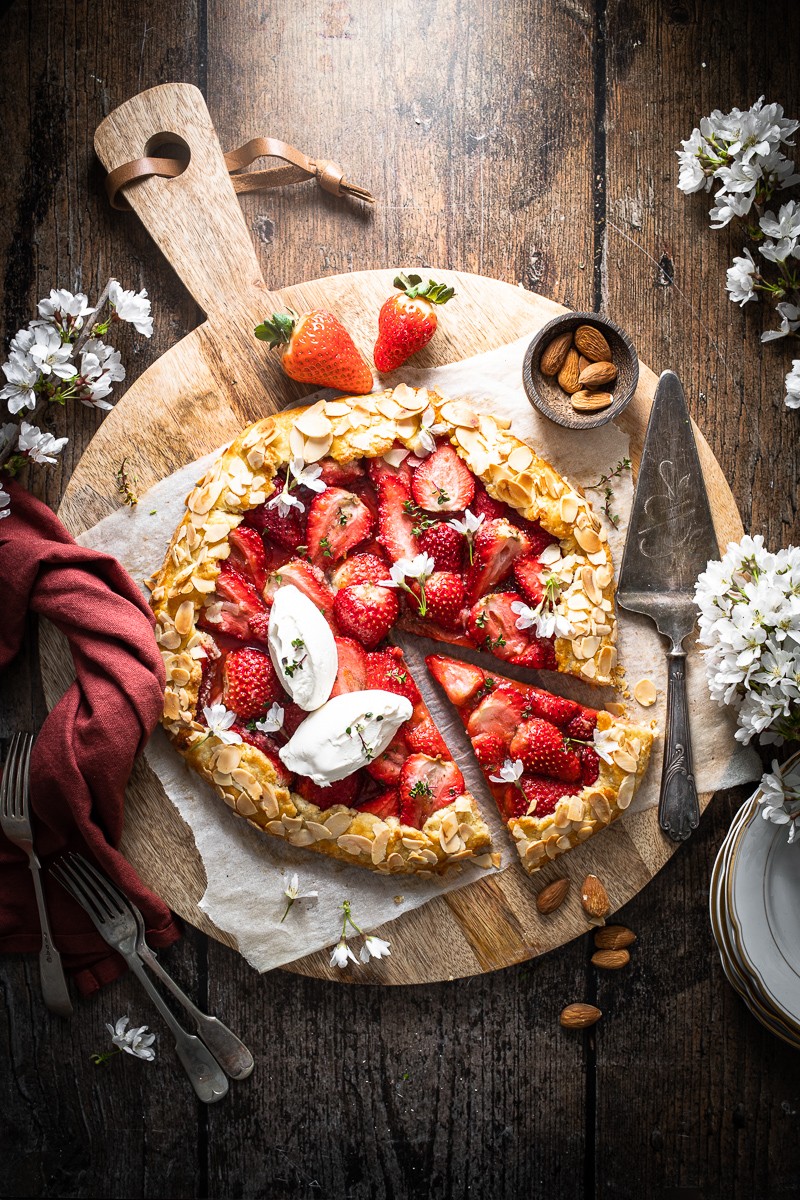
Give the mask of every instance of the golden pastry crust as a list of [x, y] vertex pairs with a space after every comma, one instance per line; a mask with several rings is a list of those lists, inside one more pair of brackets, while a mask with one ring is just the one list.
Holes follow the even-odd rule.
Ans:
[[166, 683], [163, 723], [168, 735], [192, 767], [212, 784], [232, 811], [261, 829], [342, 860], [386, 872], [432, 873], [469, 857], [488, 866], [489, 832], [473, 799], [467, 793], [432, 815], [421, 830], [339, 806], [324, 811], [278, 784], [276, 771], [265, 755], [249, 744], [225, 746], [195, 719], [206, 636], [196, 625], [201, 608], [213, 623], [215, 583], [221, 561], [229, 555], [228, 535], [248, 510], [262, 504], [272, 492], [275, 473], [295, 457], [312, 464], [327, 456], [341, 462], [381, 456], [398, 442], [412, 451], [418, 447], [423, 414], [431, 416], [490, 494], [507, 503], [559, 539], [563, 557], [551, 568], [562, 580], [557, 610], [569, 619], [575, 635], [555, 640], [558, 669], [598, 683], [609, 683], [616, 663], [616, 626], [613, 609], [613, 571], [605, 531], [586, 498], [508, 430], [509, 421], [474, 412], [466, 402], [402, 385], [383, 393], [341, 398], [263, 418], [236, 438], [187, 497], [187, 511], [173, 537], [162, 567], [153, 582], [151, 602], [156, 618], [156, 636], [164, 656]]
[[531, 815], [510, 819], [508, 828], [514, 838], [522, 864], [529, 873], [533, 873], [555, 858], [601, 831], [627, 809], [648, 765], [654, 734], [652, 730], [614, 719], [607, 711], [598, 712], [597, 728], [604, 733], [612, 762], [601, 759], [598, 779], [593, 785], [585, 787], [581, 793], [561, 799], [553, 812], [541, 818]]

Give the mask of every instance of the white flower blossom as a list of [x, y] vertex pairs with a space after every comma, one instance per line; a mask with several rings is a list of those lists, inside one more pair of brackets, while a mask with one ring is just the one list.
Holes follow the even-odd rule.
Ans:
[[766, 260], [781, 264], [791, 257], [800, 257], [800, 250], [797, 238], [784, 237], [777, 242], [767, 238], [759, 247], [759, 252]]
[[286, 491], [282, 491], [267, 503], [267, 508], [273, 508], [277, 507], [279, 516], [283, 519], [289, 516], [292, 508], [297, 508], [302, 514], [305, 510], [305, 505], [297, 497]]
[[380, 959], [390, 955], [390, 943], [374, 935], [368, 935], [365, 940], [360, 950], [359, 957], [362, 963], [366, 963], [372, 958]]
[[463, 520], [453, 519], [447, 523], [458, 532], [467, 536], [476, 533], [483, 523], [485, 519], [485, 513], [475, 514], [469, 509], [465, 509]]
[[318, 464], [314, 464], [306, 466], [302, 458], [296, 456], [289, 465], [289, 470], [294, 477], [298, 486], [303, 486], [317, 493], [325, 492], [327, 484], [320, 478], [322, 469]]
[[755, 282], [758, 276], [758, 269], [749, 250], [745, 249], [742, 256], [734, 257], [732, 266], [727, 270], [726, 285], [731, 301], [742, 306], [756, 297]]
[[0, 452], [10, 445], [17, 433], [18, 426], [13, 422], [8, 422], [0, 425]]
[[124, 380], [126, 372], [121, 362], [121, 353], [98, 339], [88, 339], [81, 357], [79, 374], [85, 383], [79, 397], [86, 406], [109, 410], [113, 407], [105, 399], [111, 392], [113, 383]]
[[709, 212], [710, 223], [712, 228], [719, 230], [728, 225], [734, 217], [743, 217], [749, 212], [754, 200], [754, 193], [739, 194], [730, 193], [720, 190], [715, 197], [716, 203]]
[[356, 962], [358, 961], [347, 942], [346, 938], [343, 936], [333, 949], [330, 961], [330, 965], [345, 968], [349, 961]]
[[225, 744], [238, 744], [242, 742], [242, 736], [231, 728], [236, 722], [236, 713], [229, 711], [221, 702], [208, 707], [204, 707], [203, 714], [210, 734], [212, 734]]
[[778, 239], [800, 237], [800, 201], [792, 199], [780, 207], [778, 215], [771, 211], [766, 211], [759, 220], [759, 226], [763, 233], [769, 237]]
[[794, 333], [800, 328], [800, 306], [787, 302], [781, 302], [776, 305], [776, 310], [782, 320], [779, 329], [764, 332], [761, 336], [762, 343], [779, 339]]
[[7, 382], [0, 391], [0, 399], [5, 399], [10, 413], [14, 414], [25, 408], [33, 410], [36, 405], [36, 395], [34, 389], [42, 374], [38, 366], [28, 354], [21, 351], [12, 351], [7, 362], [2, 367]]
[[10, 516], [10, 496], [0, 483], [0, 519]]
[[498, 770], [498, 774], [489, 776], [489, 778], [492, 782], [517, 784], [524, 771], [524, 766], [521, 759], [511, 760], [510, 758], [506, 758], [502, 766]]
[[412, 578], [423, 584], [435, 570], [435, 561], [433, 557], [421, 552], [412, 559], [404, 558], [398, 559], [392, 566], [389, 573], [390, 579], [381, 582], [381, 586], [390, 587], [407, 588], [404, 582], [406, 578]]
[[34, 339], [28, 353], [34, 364], [43, 375], [53, 374], [66, 381], [72, 379], [78, 373], [71, 359], [73, 346], [69, 343], [62, 343], [61, 337], [53, 328], [43, 325], [34, 329]]
[[301, 892], [299, 884], [298, 874], [295, 872], [292, 876], [283, 893], [286, 898], [287, 902], [280, 924], [284, 921], [295, 901], [299, 901], [303, 904], [314, 906], [318, 900], [318, 892], [314, 890], [306, 892]]
[[433, 407], [429, 406], [422, 412], [420, 428], [414, 449], [415, 455], [423, 458], [434, 452], [436, 448], [435, 437], [448, 431], [446, 425], [436, 423], [436, 416]]
[[689, 139], [682, 141], [682, 150], [676, 151], [680, 163], [678, 188], [688, 194], [704, 190], [709, 191], [714, 181], [711, 172], [706, 172], [699, 160], [698, 153], [704, 147], [704, 139], [699, 129], [695, 128]]
[[771, 773], [764, 774], [759, 785], [758, 803], [762, 806], [762, 817], [772, 823], [789, 826], [788, 840], [791, 844], [796, 840], [800, 841], [800, 764], [796, 764], [791, 768], [781, 767], [777, 760], [773, 760]]
[[32, 461], [41, 464], [55, 464], [60, 453], [68, 441], [68, 437], [56, 438], [50, 432], [45, 432], [23, 420], [20, 425], [18, 444], [19, 451], [27, 454]]
[[72, 293], [66, 289], [51, 289], [49, 297], [43, 299], [38, 302], [38, 311], [41, 318], [47, 323], [56, 324], [63, 327], [65, 323], [62, 318], [68, 317], [74, 320], [74, 328], [81, 329], [83, 322], [82, 318], [93, 313], [95, 309], [88, 305], [88, 297], [82, 293]]
[[788, 408], [795, 409], [800, 408], [800, 359], [793, 360], [792, 367], [785, 380], [786, 394], [784, 398], [784, 402]]
[[595, 726], [592, 737], [592, 744], [593, 748], [600, 758], [608, 764], [613, 764], [613, 753], [619, 749], [619, 743], [616, 737], [613, 733], [613, 726], [606, 730], [602, 730]]
[[255, 725], [256, 729], [265, 734], [269, 734], [279, 731], [283, 726], [285, 714], [285, 710], [276, 702], [273, 703], [265, 715], [261, 720], [256, 720]]
[[149, 1032], [147, 1026], [132, 1028], [128, 1029], [129, 1018], [125, 1016], [117, 1020], [116, 1025], [106, 1024], [114, 1044], [121, 1050], [135, 1057], [148, 1061], [153, 1061], [155, 1057], [155, 1052], [152, 1045], [155, 1040], [155, 1034]]
[[132, 324], [138, 332], [149, 339], [153, 331], [153, 322], [151, 314], [151, 304], [144, 289], [137, 293], [130, 290], [124, 290], [118, 282], [112, 279], [109, 286], [109, 300], [118, 318], [123, 321]]

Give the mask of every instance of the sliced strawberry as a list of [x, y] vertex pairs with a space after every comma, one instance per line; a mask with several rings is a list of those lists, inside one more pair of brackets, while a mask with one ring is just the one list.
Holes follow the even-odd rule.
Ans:
[[263, 715], [270, 703], [284, 697], [283, 689], [268, 655], [253, 647], [246, 646], [229, 654], [226, 659], [224, 669], [223, 699], [227, 708], [245, 720]]
[[475, 736], [472, 740], [473, 749], [479, 762], [484, 769], [497, 768], [502, 765], [506, 757], [506, 748], [507, 744], [498, 734], [483, 733]]
[[285, 517], [280, 516], [277, 505], [271, 508], [271, 502], [283, 489], [284, 481], [280, 476], [276, 476], [274, 490], [265, 503], [245, 513], [243, 524], [256, 529], [284, 549], [294, 550], [298, 546], [306, 543], [306, 514], [293, 506]]
[[529, 553], [530, 543], [526, 535], [508, 520], [498, 518], [485, 521], [475, 535], [473, 550], [473, 563], [467, 573], [467, 592], [471, 603], [492, 590], [494, 586], [510, 573], [516, 558]]
[[408, 745], [411, 751], [434, 757], [451, 758], [448, 749], [440, 733], [431, 719], [425, 719], [411, 728], [406, 727], [405, 734]]
[[369, 553], [359, 553], [349, 558], [334, 571], [332, 577], [332, 583], [335, 589], [339, 590], [348, 586], [363, 583], [378, 583], [389, 578], [389, 568], [384, 557]]
[[402, 729], [395, 736], [383, 752], [368, 763], [366, 769], [373, 777], [386, 784], [393, 785], [399, 781], [402, 768], [409, 755], [409, 748]]
[[287, 740], [292, 737], [302, 722], [310, 715], [298, 705], [293, 702], [284, 702], [281, 704], [284, 709], [284, 719], [282, 731]]
[[593, 747], [584, 745], [577, 747], [577, 751], [580, 761], [580, 778], [583, 785], [588, 786], [593, 785], [597, 780], [599, 776], [600, 762], [599, 756]]
[[243, 741], [251, 745], [261, 751], [274, 767], [277, 777], [277, 781], [280, 786], [287, 787], [291, 784], [293, 777], [279, 756], [277, 743], [267, 735], [258, 730], [251, 729], [244, 725], [235, 724], [232, 729], [240, 735]]
[[306, 542], [310, 558], [316, 565], [323, 566], [337, 562], [371, 534], [374, 524], [373, 516], [366, 504], [352, 492], [334, 487], [329, 487], [313, 499], [308, 516]]
[[404, 462], [400, 468], [393, 468], [379, 459], [372, 459], [369, 465], [370, 476], [377, 490], [379, 515], [377, 539], [386, 551], [393, 562], [403, 557], [414, 558], [419, 552], [419, 542], [413, 531], [415, 523], [411, 490], [411, 471]]
[[359, 811], [371, 813], [385, 821], [390, 817], [400, 818], [400, 798], [397, 789], [388, 789], [368, 801], [358, 804]]
[[[566, 796], [578, 794], [582, 788], [570, 784], [535, 775], [524, 775], [519, 779], [524, 793], [523, 811], [513, 815], [524, 815], [535, 800], [535, 806], [531, 815], [539, 818], [552, 814], [555, 810], [559, 800]], [[519, 790], [515, 788], [516, 794], [523, 800]]]
[[[570, 722], [583, 711], [578, 703], [536, 688], [531, 688], [527, 691], [525, 717], [539, 717], [564, 730], [570, 736], [577, 736], [569, 733]], [[591, 730], [589, 735], [591, 739]]]
[[441, 445], [417, 467], [413, 474], [412, 483], [413, 498], [422, 509], [435, 513], [463, 511], [472, 502], [475, 492], [475, 479], [452, 445], [446, 442]]
[[213, 638], [207, 638], [203, 643], [206, 657], [201, 660], [201, 680], [199, 688], [196, 708], [197, 714], [202, 714], [205, 707], [209, 707], [221, 700], [223, 687], [223, 673], [224, 657]]
[[269, 613], [265, 611], [266, 612], [256, 613], [247, 620], [251, 638], [265, 645], [268, 645]]
[[298, 777], [295, 786], [296, 790], [304, 799], [318, 806], [321, 810], [326, 810], [336, 805], [342, 805], [346, 807], [352, 807], [359, 788], [359, 777], [357, 773], [324, 787], [316, 784], [308, 777]]
[[464, 536], [446, 522], [437, 522], [423, 532], [419, 539], [420, 550], [434, 558], [437, 571], [460, 572], [462, 568], [463, 554], [465, 544]]
[[395, 590], [371, 583], [348, 586], [336, 593], [334, 601], [334, 614], [338, 625], [343, 633], [356, 639], [367, 649], [374, 649], [388, 633], [399, 616], [400, 606]]
[[530, 552], [537, 557], [545, 547], [559, 540], [544, 530], [538, 522], [532, 522], [523, 517], [515, 509], [509, 509], [509, 520], [520, 528], [529, 539]]
[[364, 468], [359, 459], [342, 463], [328, 457], [320, 460], [318, 464], [321, 469], [321, 478], [328, 487], [346, 488], [354, 482], [363, 480], [365, 476]]
[[346, 693], [364, 690], [367, 686], [367, 655], [360, 644], [350, 638], [334, 637], [338, 655], [338, 671], [331, 693], [331, 697]]
[[312, 564], [300, 559], [292, 559], [268, 576], [264, 592], [264, 600], [271, 605], [276, 591], [287, 584], [292, 584], [313, 602], [330, 623], [333, 613], [334, 595], [321, 570]]
[[[553, 640], [532, 638], [526, 650], [512, 660], [507, 659], [507, 661], [514, 661], [517, 665], [536, 670], [557, 670], [557, 664]], [[497, 656], [503, 659], [504, 655], [496, 650], [492, 650]]]
[[245, 641], [250, 635], [249, 619], [267, 611], [263, 600], [250, 582], [234, 567], [224, 561], [216, 581], [216, 598], [224, 603], [217, 620], [212, 621], [207, 614], [207, 608], [201, 611], [198, 621], [200, 627], [214, 633], [219, 633]]
[[426, 664], [453, 704], [460, 706], [466, 703], [474, 697], [484, 683], [484, 673], [481, 669], [464, 662], [437, 655], [431, 655], [426, 658]]
[[521, 759], [526, 771], [571, 783], [581, 778], [581, 762], [576, 752], [566, 746], [562, 733], [556, 726], [539, 718], [532, 718], [519, 725], [510, 744], [509, 753], [512, 759]]
[[406, 697], [414, 706], [420, 702], [421, 697], [416, 685], [407, 667], [402, 651], [397, 647], [389, 647], [385, 650], [366, 654], [367, 689], [384, 690]]
[[420, 828], [432, 813], [449, 804], [464, 791], [464, 779], [459, 769], [453, 761], [421, 754], [414, 754], [407, 759], [401, 771], [400, 786], [401, 819], [404, 823]]
[[246, 525], [242, 525], [230, 531], [229, 537], [230, 555], [226, 562], [237, 569], [244, 577], [250, 581], [259, 594], [263, 591], [267, 574], [267, 560], [262, 537], [256, 529]]
[[576, 705], [577, 712], [566, 725], [565, 732], [567, 737], [580, 741], [591, 742], [593, 738], [593, 734], [597, 724], [597, 711]]
[[523, 692], [504, 683], [499, 685], [483, 698], [470, 716], [467, 725], [467, 732], [472, 739], [479, 734], [492, 734], [501, 739], [506, 746], [510, 743], [517, 726], [521, 723], [525, 702], [525, 697]]
[[513, 565], [513, 571], [516, 582], [526, 601], [536, 608], [541, 602], [545, 593], [545, 579], [547, 574], [539, 560], [534, 554], [526, 554], [516, 558]]
[[475, 494], [470, 508], [476, 515], [483, 515], [487, 521], [499, 518], [510, 519], [511, 511], [509, 506], [489, 495], [482, 482], [478, 480], [475, 485]]
[[518, 662], [532, 642], [527, 631], [516, 628], [517, 615], [510, 605], [523, 599], [516, 591], [485, 595], [475, 603], [470, 611], [467, 626], [469, 635], [477, 645], [490, 651], [499, 658], [507, 661]]

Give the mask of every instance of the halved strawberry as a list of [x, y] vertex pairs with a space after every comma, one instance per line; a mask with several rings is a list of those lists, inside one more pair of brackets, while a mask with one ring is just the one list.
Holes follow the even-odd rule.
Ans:
[[[535, 670], [550, 670], [554, 671], [558, 668], [553, 640], [532, 638], [527, 648], [513, 660], [515, 664]], [[503, 654], [493, 650], [496, 655], [502, 658]]]
[[577, 711], [566, 725], [565, 732], [567, 737], [580, 741], [591, 742], [597, 722], [597, 711], [576, 705]]
[[381, 793], [375, 797], [363, 803], [358, 804], [359, 811], [371, 813], [383, 820], [393, 817], [400, 818], [400, 800], [398, 790], [390, 789]]
[[346, 693], [364, 690], [367, 686], [367, 655], [360, 644], [350, 638], [334, 637], [338, 655], [338, 671], [331, 693], [331, 697]]
[[419, 542], [413, 531], [415, 522], [410, 484], [408, 480], [410, 472], [396, 472], [385, 463], [386, 471], [376, 472], [379, 514], [377, 539], [393, 562], [404, 557], [413, 559], [419, 552]]
[[589, 786], [595, 783], [599, 776], [599, 770], [600, 760], [598, 755], [592, 746], [583, 745], [576, 748], [580, 761], [580, 775], [581, 781], [584, 786]]
[[464, 780], [459, 768], [452, 760], [415, 753], [407, 759], [401, 771], [400, 786], [401, 821], [419, 829], [432, 813], [449, 804], [464, 791]]
[[[462, 611], [465, 605], [465, 590], [463, 578], [454, 572], [436, 571], [425, 581], [426, 619], [440, 625], [444, 628], [456, 630], [462, 627]], [[415, 595], [420, 588], [416, 583], [411, 586]]]
[[253, 615], [248, 620], [248, 625], [251, 638], [268, 646], [269, 612], [265, 611]]
[[477, 515], [483, 515], [487, 521], [503, 517], [510, 518], [511, 510], [509, 506], [489, 495], [481, 481], [477, 479], [475, 487], [475, 493], [470, 509]]
[[506, 758], [506, 748], [507, 744], [499, 735], [492, 733], [482, 733], [475, 736], [472, 740], [473, 749], [479, 762], [484, 769], [500, 767]]
[[420, 702], [421, 696], [405, 662], [402, 650], [397, 647], [388, 647], [387, 649], [366, 654], [367, 689], [385, 690], [406, 697], [414, 706]]
[[461, 572], [465, 542], [463, 536], [447, 522], [437, 522], [423, 532], [419, 538], [420, 549], [434, 559], [437, 571]]
[[306, 536], [306, 514], [293, 506], [285, 517], [280, 516], [277, 506], [271, 507], [270, 503], [283, 489], [284, 481], [281, 476], [275, 476], [275, 489], [265, 503], [247, 511], [243, 519], [243, 525], [256, 529], [284, 549], [294, 550], [297, 546], [305, 544]]
[[336, 593], [333, 606], [335, 618], [339, 627], [343, 633], [356, 639], [367, 649], [374, 649], [388, 633], [399, 616], [400, 605], [395, 591], [372, 583], [366, 583], [346, 587]]
[[336, 805], [342, 805], [346, 807], [352, 807], [359, 788], [359, 777], [357, 773], [324, 787], [316, 784], [309, 777], [298, 777], [295, 786], [296, 791], [306, 800], [316, 805], [322, 810], [326, 810]]
[[524, 800], [517, 788], [513, 789], [523, 802], [523, 811], [514, 815], [523, 815], [528, 811], [528, 807], [535, 801], [535, 807], [531, 815], [541, 818], [554, 812], [559, 800], [566, 796], [579, 794], [581, 787], [536, 775], [524, 775], [519, 780], [524, 793]]
[[232, 729], [240, 735], [243, 741], [253, 746], [261, 751], [274, 767], [279, 785], [285, 787], [290, 785], [293, 777], [279, 756], [277, 743], [267, 735], [258, 730], [250, 729], [244, 725], [235, 724]]
[[308, 516], [306, 542], [309, 556], [316, 565], [323, 566], [334, 563], [345, 557], [347, 553], [370, 535], [374, 526], [374, 519], [367, 505], [352, 492], [334, 487], [329, 487], [313, 499]]
[[[527, 691], [525, 717], [539, 717], [565, 730], [569, 736], [578, 736], [568, 732], [571, 721], [583, 711], [580, 705], [575, 701], [535, 688], [531, 688]], [[588, 736], [591, 738], [591, 729]]]
[[466, 726], [470, 739], [480, 734], [492, 734], [501, 739], [506, 747], [510, 742], [516, 729], [522, 720], [522, 715], [525, 705], [525, 697], [522, 692], [506, 684], [500, 684], [482, 699], [470, 716]]
[[441, 735], [431, 719], [424, 719], [411, 728], [406, 727], [404, 731], [409, 748], [415, 753], [420, 753], [433, 757], [450, 757], [447, 747]]
[[284, 710], [284, 719], [283, 726], [281, 731], [287, 740], [291, 738], [304, 720], [309, 716], [308, 712], [304, 710], [298, 705], [290, 701], [281, 703]]
[[581, 774], [581, 762], [576, 752], [566, 746], [562, 733], [556, 726], [539, 718], [532, 718], [519, 725], [510, 744], [509, 753], [512, 759], [521, 759], [526, 771], [571, 783], [577, 781]]
[[226, 562], [235, 568], [252, 583], [257, 592], [261, 593], [265, 585], [267, 573], [267, 560], [262, 537], [256, 529], [246, 525], [242, 525], [230, 531], [229, 538], [230, 554]]
[[317, 463], [321, 469], [321, 478], [328, 487], [337, 487], [346, 488], [351, 484], [365, 478], [364, 468], [359, 459], [343, 463], [329, 457], [325, 457]]
[[475, 493], [475, 479], [452, 445], [446, 442], [438, 446], [436, 450], [417, 467], [413, 474], [412, 483], [413, 498], [419, 506], [427, 511], [435, 513], [462, 511], [470, 505]]
[[426, 658], [426, 664], [446, 693], [451, 702], [458, 706], [465, 704], [475, 696], [484, 683], [484, 674], [482, 670], [469, 664], [437, 655], [431, 655]]
[[229, 654], [226, 659], [224, 669], [223, 699], [226, 707], [244, 720], [262, 716], [271, 702], [283, 698], [284, 692], [269, 656], [254, 647], [246, 646]]
[[487, 593], [511, 571], [516, 558], [529, 553], [530, 543], [526, 535], [504, 517], [485, 521], [475, 535], [473, 550], [473, 563], [466, 575], [467, 591], [471, 604]]
[[468, 618], [468, 632], [475, 644], [489, 650], [502, 660], [517, 662], [529, 647], [531, 643], [528, 631], [517, 629], [516, 624], [518, 617], [511, 607], [513, 603], [522, 601], [520, 594], [514, 591], [484, 595], [473, 605]]
[[333, 613], [334, 595], [321, 570], [312, 564], [300, 559], [292, 559], [268, 576], [264, 592], [264, 600], [271, 605], [276, 591], [287, 584], [292, 584], [312, 601], [330, 623]]
[[249, 619], [267, 610], [261, 597], [250, 582], [234, 567], [223, 561], [215, 586], [217, 599], [223, 602], [223, 607], [216, 622], [209, 619], [206, 608], [201, 611], [198, 621], [199, 626], [212, 632], [218, 632], [244, 641], [250, 636]]
[[552, 535], [546, 532], [538, 522], [532, 522], [523, 517], [516, 510], [509, 508], [509, 520], [523, 531], [529, 539], [530, 545], [530, 552], [537, 557], [545, 547], [559, 540]]
[[349, 558], [334, 570], [332, 577], [332, 585], [338, 590], [351, 585], [366, 583], [378, 583], [389, 578], [389, 567], [384, 558], [372, 553], [359, 553]]
[[401, 770], [409, 755], [409, 748], [402, 730], [400, 730], [381, 754], [374, 758], [367, 764], [366, 769], [373, 777], [386, 784], [396, 784], [400, 778]]
[[545, 592], [545, 579], [547, 574], [539, 560], [534, 554], [526, 554], [515, 559], [513, 566], [513, 571], [516, 582], [526, 601], [535, 607], [541, 603]]
[[212, 638], [206, 638], [203, 643], [205, 658], [201, 660], [201, 680], [199, 688], [196, 708], [197, 714], [202, 714], [204, 709], [220, 701], [222, 696], [224, 657], [216, 643]]

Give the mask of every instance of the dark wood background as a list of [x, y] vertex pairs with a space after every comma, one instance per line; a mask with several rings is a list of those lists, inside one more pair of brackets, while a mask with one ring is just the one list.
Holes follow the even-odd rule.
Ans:
[[[309, 185], [242, 200], [267, 281], [277, 286], [329, 273], [397, 264], [439, 265], [494, 275], [578, 308], [602, 309], [629, 330], [645, 362], [680, 371], [697, 420], [727, 472], [747, 529], [776, 545], [798, 540], [798, 417], [781, 403], [790, 348], [758, 344], [765, 312], [728, 303], [723, 272], [739, 245], [734, 231], [710, 232], [705, 199], [676, 191], [678, 141], [713, 107], [748, 106], [762, 93], [800, 115], [800, 85], [792, 57], [800, 43], [798, 4], [661, 0], [125, 0], [18, 3], [0, 4], [2, 335], [12, 335], [52, 285], [97, 292], [110, 273], [154, 297], [155, 333], [125, 356], [133, 378], [201, 319], [135, 218], [110, 211], [92, 149], [93, 129], [112, 108], [139, 90], [163, 81], [188, 80], [202, 88], [225, 147], [262, 133], [280, 136], [313, 155], [339, 157], [350, 177], [379, 195], [374, 213], [336, 202]], [[160, 1024], [133, 983], [124, 979], [78, 1007], [70, 1025], [48, 1019], [41, 1002], [35, 961], [3, 960], [0, 1026], [0, 1195], [65, 1197], [490, 1198], [796, 1197], [800, 1192], [800, 1056], [761, 1029], [724, 981], [707, 919], [707, 892], [714, 855], [743, 793], [718, 796], [693, 839], [621, 916], [640, 936], [628, 971], [599, 975], [589, 966], [589, 936], [529, 965], [455, 984], [390, 990], [329, 985], [278, 971], [260, 978], [234, 953], [190, 930], [164, 961], [195, 998], [239, 1030], [256, 1056], [256, 1072], [215, 1109], [196, 1104]], [[108, 1043], [104, 1023], [126, 1012], [163, 1035], [157, 1064], [119, 1059], [98, 1071], [88, 1056]], [[5, 732], [41, 719], [34, 647], [3, 681], [0, 716]], [[57, 432], [71, 436], [61, 467], [30, 482], [52, 506], [101, 416], [81, 407], [58, 414]], [[590, 1034], [566, 1033], [556, 1021], [564, 1002], [596, 1000], [606, 1016]]]

